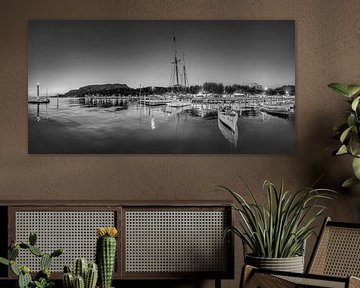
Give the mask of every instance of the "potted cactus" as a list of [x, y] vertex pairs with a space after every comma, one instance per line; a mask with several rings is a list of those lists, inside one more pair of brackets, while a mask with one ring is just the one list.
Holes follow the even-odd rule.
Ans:
[[99, 288], [111, 288], [112, 277], [114, 270], [116, 255], [116, 245], [117, 247], [116, 237], [118, 233], [117, 229], [114, 227], [101, 227], [97, 229], [97, 237], [98, 235], [96, 250], [96, 260], [99, 270]]
[[66, 266], [64, 267], [63, 280], [63, 288], [95, 288], [97, 283], [98, 275], [98, 268], [96, 263], [90, 262], [90, 263], [84, 258], [79, 258], [75, 262], [73, 271], [72, 273], [70, 267]]
[[[30, 233], [29, 239], [29, 243], [19, 242], [20, 243], [12, 242], [8, 253], [8, 259], [0, 257], [0, 263], [6, 265], [10, 266], [11, 271], [18, 277], [18, 288], [48, 288], [53, 286], [54, 284], [50, 279], [51, 274], [49, 269], [53, 258], [59, 256], [63, 254], [63, 249], [58, 249], [51, 253], [47, 253], [43, 252], [40, 248], [36, 246], [37, 238], [36, 233]], [[40, 263], [41, 269], [35, 276], [34, 281], [31, 276], [29, 267], [25, 265], [19, 266], [16, 262], [20, 249], [25, 249], [34, 255], [41, 258]]]

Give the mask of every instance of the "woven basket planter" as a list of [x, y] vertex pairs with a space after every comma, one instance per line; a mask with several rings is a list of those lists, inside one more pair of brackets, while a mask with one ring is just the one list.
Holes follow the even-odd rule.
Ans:
[[255, 257], [250, 255], [246, 255], [245, 259], [245, 263], [252, 266], [259, 268], [272, 270], [279, 271], [293, 272], [302, 273], [304, 272], [304, 256], [298, 256], [286, 258], [269, 258]]

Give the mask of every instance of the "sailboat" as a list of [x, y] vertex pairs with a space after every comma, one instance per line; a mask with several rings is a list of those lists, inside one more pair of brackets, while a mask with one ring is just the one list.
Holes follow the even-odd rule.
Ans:
[[192, 102], [188, 100], [184, 100], [179, 98], [179, 90], [182, 90], [183, 87], [185, 87], [185, 91], [188, 84], [188, 81], [186, 73], [185, 62], [185, 57], [183, 54], [183, 72], [184, 86], [181, 85], [179, 79], [179, 63], [182, 61], [177, 57], [176, 40], [175, 33], [173, 33], [174, 51], [174, 59], [171, 63], [173, 64], [173, 74], [172, 72], [170, 83], [174, 83], [173, 86], [172, 86], [176, 93], [176, 99], [175, 99], [169, 103], [168, 104], [169, 107], [184, 107], [189, 106], [193, 103]]

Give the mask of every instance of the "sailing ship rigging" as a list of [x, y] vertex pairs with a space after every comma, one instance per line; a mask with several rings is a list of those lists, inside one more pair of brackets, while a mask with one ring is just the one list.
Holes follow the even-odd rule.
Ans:
[[[187, 74], [185, 63], [185, 54], [183, 54], [183, 60], [179, 59], [177, 55], [177, 49], [175, 31], [173, 31], [173, 46], [174, 58], [171, 62], [172, 66], [172, 71], [170, 79], [170, 90], [176, 95], [176, 99], [168, 104], [171, 107], [183, 107], [191, 105], [191, 101], [187, 101], [181, 99], [183, 95], [179, 94], [182, 92], [186, 92], [187, 88], [189, 84]], [[182, 69], [179, 69], [180, 62], [182, 62]]]

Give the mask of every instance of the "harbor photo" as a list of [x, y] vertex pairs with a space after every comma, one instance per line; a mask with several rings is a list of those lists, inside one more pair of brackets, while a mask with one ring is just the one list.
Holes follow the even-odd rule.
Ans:
[[28, 24], [28, 154], [290, 154], [295, 153], [296, 143], [295, 106], [295, 22], [290, 20], [220, 20], [172, 20], [166, 21], [132, 20], [30, 20]]

